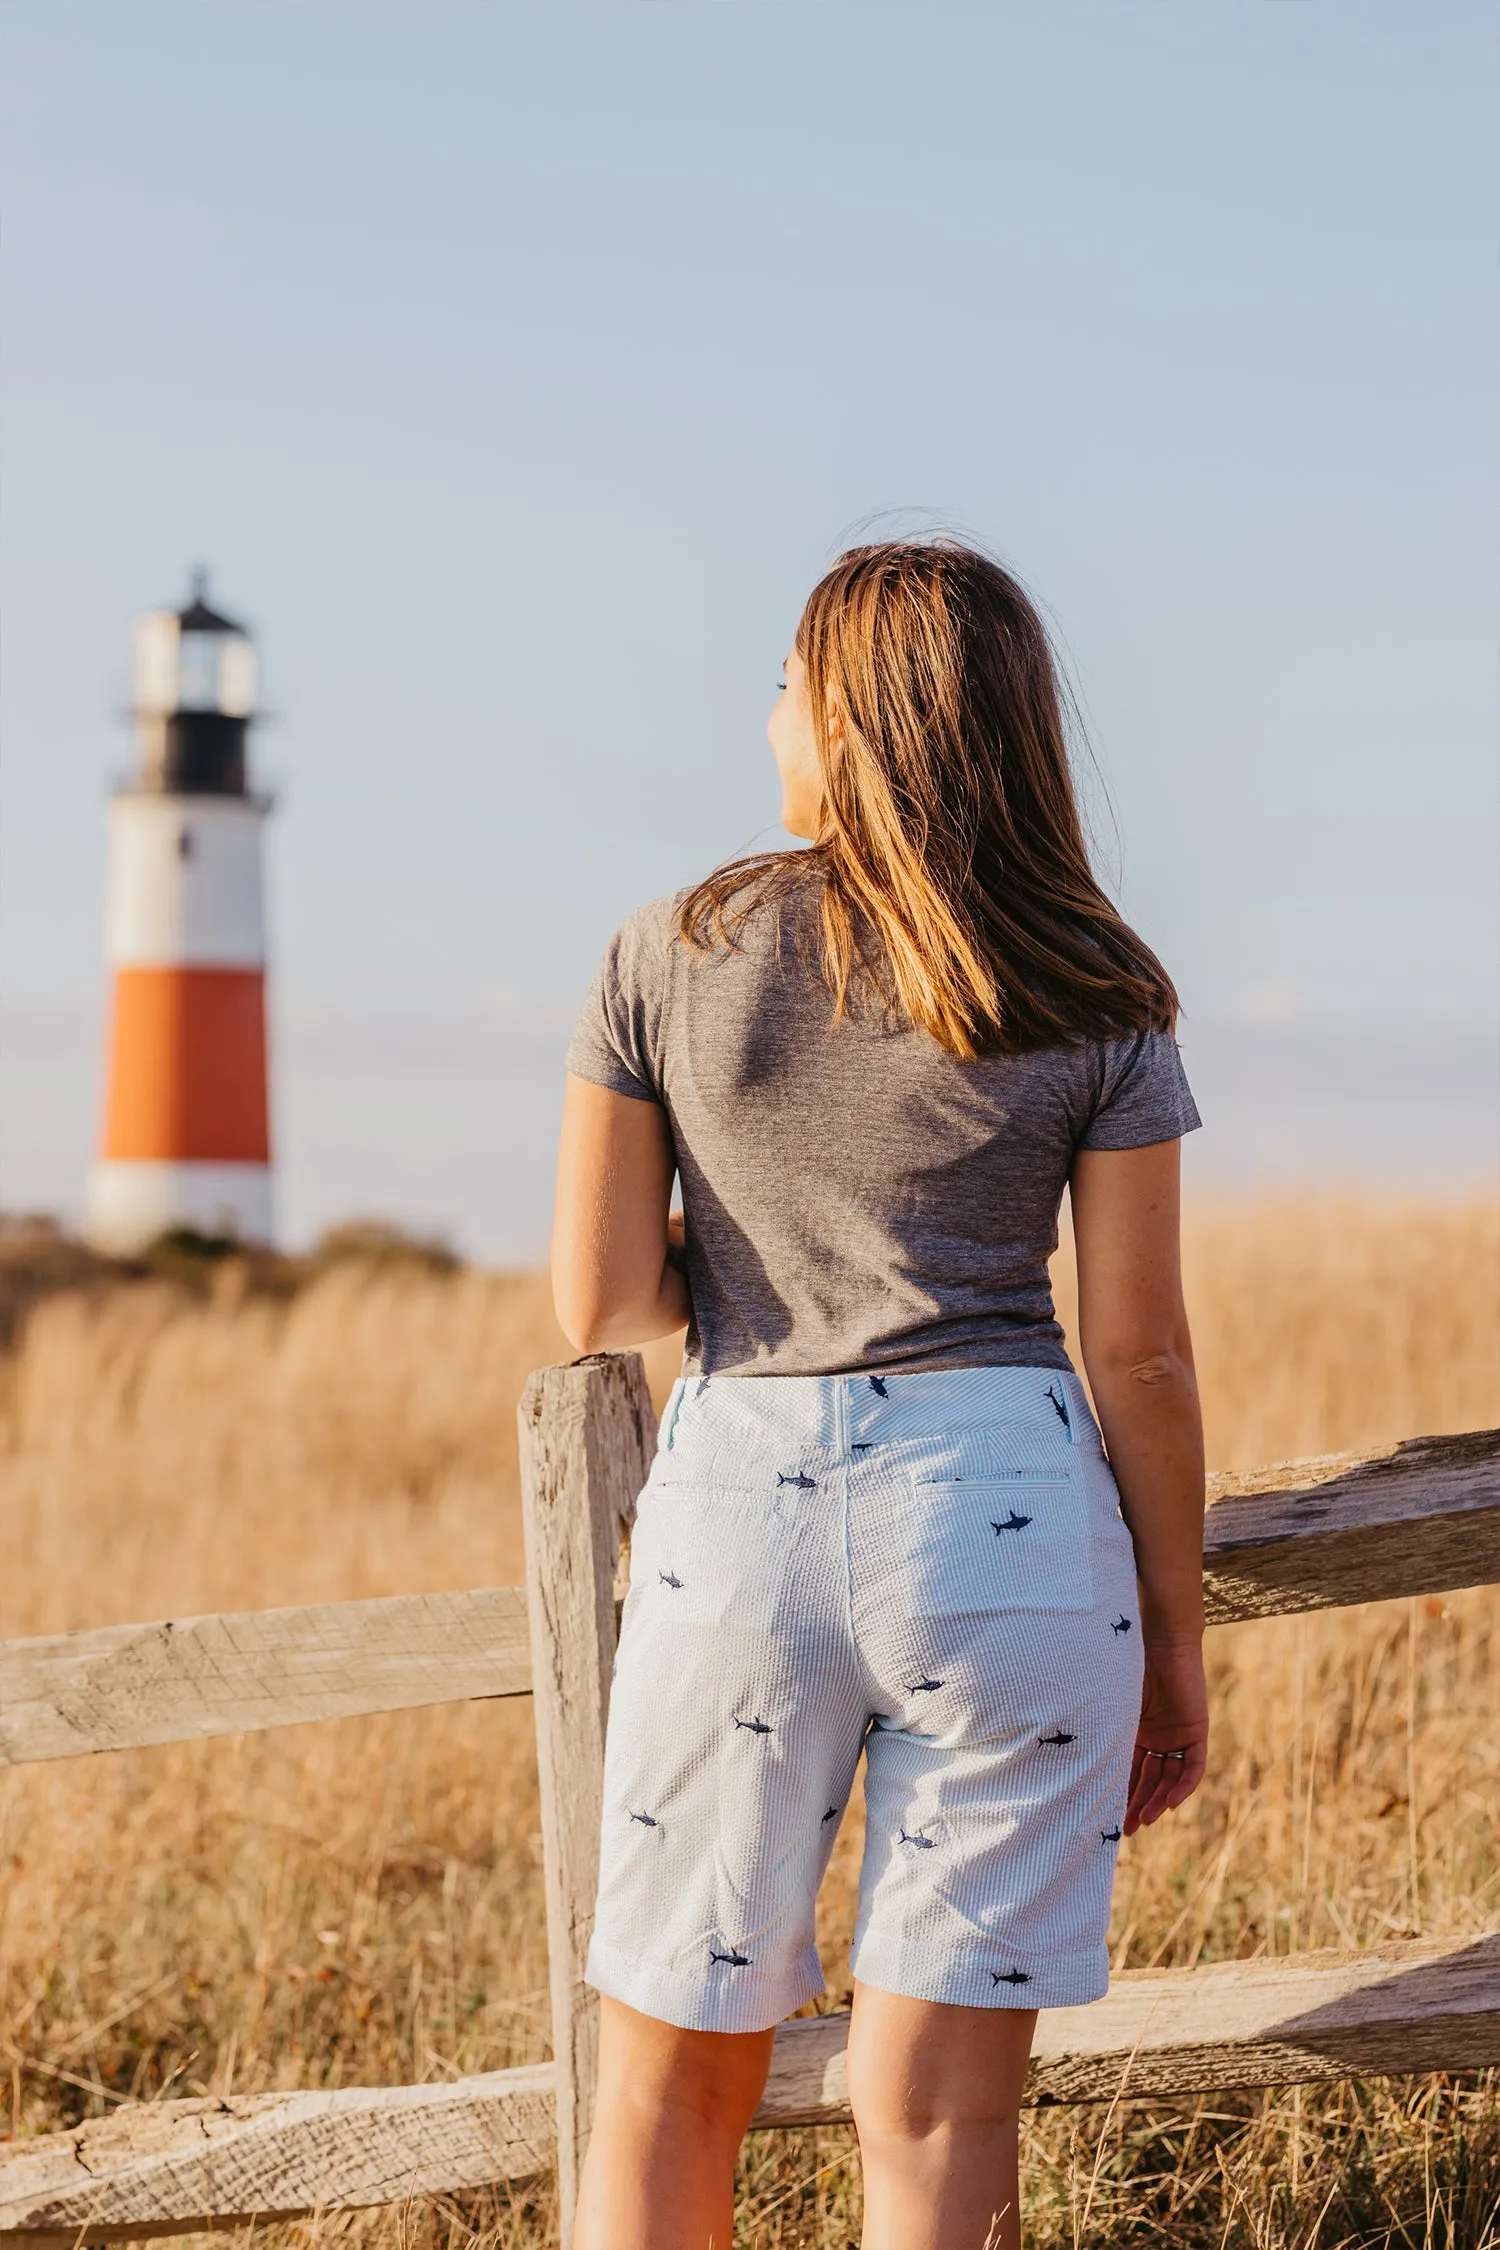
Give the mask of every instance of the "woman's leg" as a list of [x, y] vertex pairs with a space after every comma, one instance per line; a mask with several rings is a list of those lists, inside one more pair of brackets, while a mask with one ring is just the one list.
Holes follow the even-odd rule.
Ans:
[[574, 2250], [730, 2250], [733, 2238], [733, 2178], [736, 2153], [765, 2087], [775, 2029], [745, 2034], [685, 2031], [604, 1996], [601, 2002], [600, 2066], [595, 2119], [581, 2179]]
[[918, 2000], [857, 1983], [848, 2053], [849, 2091], [861, 2149], [865, 2203], [862, 2250], [1017, 2250], [1020, 2241], [1017, 2149], [1018, 2111], [1036, 2019], [1034, 2011], [949, 2005]]

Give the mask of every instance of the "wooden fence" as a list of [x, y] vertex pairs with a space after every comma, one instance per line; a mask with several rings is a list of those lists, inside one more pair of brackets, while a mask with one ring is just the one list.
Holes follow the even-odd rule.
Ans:
[[[582, 1980], [596, 1878], [603, 1750], [622, 1538], [654, 1449], [655, 1421], [639, 1357], [610, 1354], [533, 1375], [520, 1408], [527, 1586], [219, 1615], [0, 1644], [0, 1764], [37, 1761], [451, 1701], [533, 1694], [540, 1776], [554, 2061], [445, 2083], [168, 2101], [123, 2106], [107, 2118], [0, 2148], [0, 2247], [78, 2245], [385, 2204], [558, 2170], [565, 2245], [593, 2095], [597, 2009]], [[1042, 2013], [1026, 2091], [1031, 2103], [1098, 2101], [1500, 2063], [1500, 1934], [1118, 1975], [1104, 2002]], [[1216, 1480], [1204, 1550], [1209, 1617], [1215, 1624], [1500, 1581], [1500, 1430], [1410, 1441], [1378, 1455], [1328, 1457]], [[845, 2012], [782, 2025], [758, 2128], [848, 2121]]]

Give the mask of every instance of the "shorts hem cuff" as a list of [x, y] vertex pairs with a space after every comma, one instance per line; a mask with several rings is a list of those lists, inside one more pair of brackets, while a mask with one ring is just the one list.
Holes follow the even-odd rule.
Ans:
[[745, 1978], [738, 1973], [720, 1985], [621, 1953], [595, 1940], [590, 1945], [584, 1976], [589, 1986], [639, 2012], [682, 2029], [738, 2033], [768, 2030], [827, 1988], [816, 1954], [805, 1955], [786, 1975]]
[[855, 1947], [850, 1964], [856, 1979], [878, 1990], [939, 2004], [1037, 2010], [1085, 2005], [1105, 1997], [1109, 1986], [1108, 1952], [1103, 1945], [1081, 1953], [1050, 1959], [1045, 1965], [1024, 1969], [1008, 1960], [1004, 1968], [996, 1968], [994, 1955], [930, 1967], [903, 1959], [899, 1950], [885, 1951], [875, 1943]]

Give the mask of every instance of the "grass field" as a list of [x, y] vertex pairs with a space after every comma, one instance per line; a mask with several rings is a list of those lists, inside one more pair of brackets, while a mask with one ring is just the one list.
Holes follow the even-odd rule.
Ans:
[[[197, 2092], [428, 2079], [537, 2059], [546, 2052], [545, 1966], [529, 1704], [449, 1708], [23, 1770], [0, 1780], [0, 2131], [48, 2131], [124, 2100]], [[206, 1294], [163, 1279], [114, 1282], [64, 1260], [28, 1309], [14, 1301], [0, 1374], [5, 1636], [214, 1609], [520, 1580], [514, 1405], [528, 1368], [565, 1354], [540, 1281], [358, 1259], [334, 1263], [293, 1291], [250, 1288], [242, 1268], [221, 1267]], [[1217, 1733], [1208, 1783], [1190, 1807], [1122, 1852], [1113, 1935], [1119, 1965], [1180, 1964], [1420, 1933], [1471, 1934], [1500, 1922], [1500, 1591], [1221, 1630], [1210, 1638]], [[1222, 1468], [1500, 1421], [1500, 1215], [1492, 1205], [1295, 1201], [1200, 1206], [1189, 1216], [1188, 1270], [1213, 1465]], [[1182, 2107], [1039, 2113], [1028, 2128], [1027, 2186], [1035, 2245], [1482, 2245], [1500, 2242], [1500, 2076], [1216, 2098]], [[744, 2160], [742, 2242], [841, 2250], [858, 2236], [858, 2167], [847, 2131], [755, 2137]], [[280, 2241], [539, 2247], [553, 2239], [545, 2182], [532, 2189], [272, 2230]], [[851, 1816], [820, 1909], [833, 2002], [841, 1999], [860, 1824]]]

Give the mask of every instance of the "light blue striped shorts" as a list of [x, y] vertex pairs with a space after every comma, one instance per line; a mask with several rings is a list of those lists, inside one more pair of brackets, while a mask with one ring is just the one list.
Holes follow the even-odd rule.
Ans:
[[674, 1387], [632, 1539], [631, 1574], [608, 1723], [599, 1902], [586, 1976], [594, 1986], [642, 2012], [687, 2028], [742, 2032], [770, 2027], [825, 1987], [813, 1933], [816, 1894], [864, 1752], [867, 1825], [852, 1970], [867, 1985], [936, 2002], [1026, 2008], [1081, 2004], [1106, 1992], [1109, 1903], [1140, 1707], [1141, 1653], [1132, 1543], [1081, 1383], [1045, 1367], [914, 1374], [696, 1379]]

